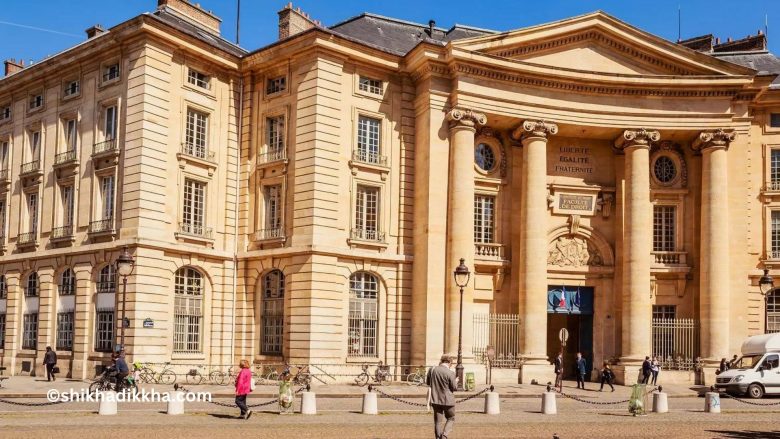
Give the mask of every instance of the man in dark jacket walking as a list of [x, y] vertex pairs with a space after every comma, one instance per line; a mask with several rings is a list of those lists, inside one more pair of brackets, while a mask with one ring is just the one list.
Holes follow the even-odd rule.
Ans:
[[47, 346], [46, 351], [44, 355], [43, 364], [45, 366], [47, 375], [47, 381], [57, 381], [54, 373], [54, 369], [56, 365], [57, 361], [57, 357], [56, 352], [52, 350], [51, 346]]
[[[449, 355], [443, 355], [438, 366], [431, 369], [428, 373], [426, 383], [430, 386], [431, 396], [431, 405], [434, 412], [435, 434], [436, 439], [447, 439], [453, 429], [455, 420], [455, 401], [453, 392], [457, 390], [457, 382], [455, 374], [451, 369], [452, 357]], [[443, 427], [441, 425], [446, 417]]]
[[575, 361], [576, 371], [577, 387], [580, 388], [585, 389], [584, 383], [584, 379], [586, 374], [586, 361], [579, 351], [576, 355], [576, 363]]
[[643, 375], [641, 383], [644, 384], [648, 384], [649, 379], [652, 373], [652, 364], [649, 356], [647, 356], [642, 364], [642, 375]]

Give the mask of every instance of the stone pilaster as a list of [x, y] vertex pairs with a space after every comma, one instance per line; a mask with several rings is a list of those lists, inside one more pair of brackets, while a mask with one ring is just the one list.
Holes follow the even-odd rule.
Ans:
[[736, 132], [720, 130], [700, 133], [693, 143], [692, 148], [701, 153], [702, 157], [700, 264], [700, 278], [699, 297], [701, 321], [701, 340], [702, 356], [708, 363], [717, 364], [720, 358], [729, 357], [729, 311], [730, 301], [729, 278], [729, 244], [727, 151], [730, 144], [736, 137]]
[[[452, 273], [459, 264], [461, 258], [465, 259], [465, 263], [473, 273], [474, 269], [474, 147], [476, 129], [487, 122], [486, 115], [468, 110], [455, 108], [448, 113], [446, 118], [450, 127], [450, 171], [449, 175], [448, 244], [446, 275], [448, 279], [447, 288], [445, 322], [446, 320], [445, 351], [452, 353], [457, 352], [460, 317], [460, 289], [456, 284]], [[463, 293], [463, 314], [462, 318], [463, 332], [463, 356], [471, 357], [473, 334], [472, 308], [473, 298], [473, 274]]]
[[20, 286], [20, 275], [18, 271], [6, 273], [7, 292], [6, 313], [6, 328], [2, 361], [2, 366], [7, 368], [5, 375], [16, 375], [21, 369], [21, 364], [17, 359], [17, 354], [21, 347], [21, 338], [22, 324], [21, 309], [23, 306], [23, 292]]
[[548, 364], [546, 337], [547, 319], [547, 264], [545, 256], [548, 244], [547, 229], [548, 218], [547, 189], [547, 145], [548, 137], [557, 133], [558, 129], [556, 124], [539, 121], [526, 121], [513, 132], [513, 137], [522, 141], [523, 151], [523, 169], [521, 182], [520, 255], [519, 289], [522, 329], [520, 352], [526, 357], [526, 364]]
[[74, 271], [76, 278], [75, 305], [74, 337], [73, 346], [73, 359], [71, 369], [71, 374], [73, 379], [80, 379], [91, 378], [94, 374], [95, 370], [88, 370], [88, 358], [92, 347], [90, 343], [91, 339], [91, 320], [95, 314], [92, 299], [91, 265], [82, 264], [74, 267]]
[[645, 356], [651, 355], [651, 336], [652, 310], [650, 276], [652, 241], [652, 205], [650, 199], [649, 150], [652, 142], [660, 140], [660, 133], [656, 131], [638, 129], [625, 131], [615, 142], [615, 146], [625, 153], [625, 204], [622, 269], [623, 273], [622, 304], [622, 346], [621, 363], [629, 365], [641, 362]]

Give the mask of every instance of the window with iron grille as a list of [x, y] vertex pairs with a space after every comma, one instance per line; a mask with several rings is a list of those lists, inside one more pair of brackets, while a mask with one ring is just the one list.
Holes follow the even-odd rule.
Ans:
[[187, 114], [187, 118], [185, 134], [185, 146], [189, 155], [200, 158], [206, 158], [207, 146], [207, 138], [208, 116], [207, 114], [192, 109], [188, 109]]
[[0, 299], [7, 299], [7, 286], [6, 279], [5, 275], [0, 275]]
[[185, 179], [184, 189], [182, 222], [186, 232], [197, 234], [203, 234], [204, 218], [205, 198], [206, 184], [201, 182], [189, 179]]
[[38, 312], [26, 313], [23, 318], [23, 326], [22, 349], [37, 349], [38, 321]]
[[476, 243], [490, 243], [494, 242], [494, 215], [495, 197], [487, 195], [475, 195], [474, 226], [474, 238]]
[[57, 335], [56, 348], [59, 350], [65, 350], [70, 351], [73, 347], [74, 323], [74, 312], [64, 312], [58, 313], [57, 320]]
[[362, 76], [360, 76], [359, 81], [359, 90], [373, 94], [382, 95], [382, 82], [383, 81]]
[[74, 208], [74, 189], [73, 185], [65, 185], [61, 187], [62, 216], [62, 226], [73, 226]]
[[98, 275], [97, 284], [97, 293], [115, 293], [116, 281], [117, 277], [114, 265], [112, 264], [108, 264], [103, 267], [100, 271]]
[[99, 310], [96, 312], [95, 329], [95, 351], [100, 352], [111, 352], [115, 338], [115, 311], [111, 309], [109, 310]]
[[117, 107], [113, 105], [104, 108], [104, 137], [106, 141], [112, 140], [116, 139], [117, 135]]
[[368, 163], [378, 164], [380, 160], [380, 138], [381, 120], [374, 118], [363, 116], [358, 117], [357, 148], [358, 160]]
[[31, 131], [30, 134], [30, 161], [40, 160], [41, 135], [41, 131]]
[[262, 326], [263, 330], [261, 352], [264, 354], [269, 354], [274, 355], [282, 353], [283, 344], [284, 322], [284, 303], [285, 275], [279, 270], [273, 270], [265, 275], [262, 282], [263, 288], [262, 295]]
[[69, 151], [75, 151], [77, 144], [77, 121], [74, 119], [70, 119], [65, 122], [65, 137], [66, 145]]
[[33, 234], [37, 232], [38, 216], [38, 193], [27, 193], [27, 199], [28, 215], [27, 217], [29, 222], [27, 228], [28, 232]]
[[285, 146], [285, 115], [280, 115], [278, 116], [266, 118], [266, 124], [268, 153], [277, 153], [284, 150]]
[[379, 239], [379, 224], [378, 220], [379, 196], [379, 188], [361, 185], [357, 186], [355, 213], [355, 227], [360, 239], [375, 240]]
[[271, 230], [281, 228], [281, 185], [270, 185], [264, 187], [265, 197], [265, 224], [264, 226], [266, 230]]
[[108, 220], [113, 218], [114, 200], [114, 176], [112, 175], [101, 177], [100, 182], [101, 208], [101, 220]]
[[286, 89], [286, 76], [279, 76], [281, 77], [269, 78], [267, 81], [267, 85], [266, 94], [269, 95], [283, 91]]
[[39, 280], [37, 272], [31, 272], [27, 277], [27, 281], [25, 287], [25, 297], [39, 297]]
[[780, 289], [773, 289], [768, 295], [766, 301], [766, 317], [767, 321], [766, 323], [767, 333], [776, 333], [780, 332]]
[[0, 317], [0, 349], [4, 349], [4, 344], [6, 329], [6, 314], [1, 312]]
[[209, 89], [210, 85], [210, 78], [208, 75], [188, 67], [188, 75], [187, 79], [189, 83], [198, 87], [206, 89]]
[[676, 305], [653, 305], [652, 310], [652, 319], [676, 319]]
[[350, 279], [349, 315], [348, 330], [348, 356], [353, 357], [378, 357], [378, 280], [374, 275], [364, 272], [359, 272], [352, 275]]
[[11, 106], [9, 105], [5, 105], [7, 106], [3, 106], [0, 110], [0, 120], [7, 120], [11, 118]]
[[80, 81], [78, 80], [73, 80], [66, 83], [63, 92], [64, 97], [68, 97], [73, 96], [79, 93], [80, 87]]
[[654, 206], [653, 213], [653, 251], [675, 251], [675, 237], [676, 233], [675, 228], [676, 210], [676, 206]]
[[103, 82], [111, 81], [119, 78], [120, 74], [120, 67], [119, 63], [115, 63], [104, 67], [103, 72]]
[[60, 279], [59, 290], [59, 295], [71, 295], [75, 294], [76, 282], [75, 273], [69, 268], [62, 272]]
[[178, 270], [175, 275], [174, 340], [173, 351], [179, 353], [196, 353], [201, 352], [201, 339], [203, 284], [202, 274], [192, 268], [186, 267]]
[[30, 110], [35, 109], [42, 107], [44, 102], [44, 98], [43, 94], [38, 94], [30, 97], [29, 106]]

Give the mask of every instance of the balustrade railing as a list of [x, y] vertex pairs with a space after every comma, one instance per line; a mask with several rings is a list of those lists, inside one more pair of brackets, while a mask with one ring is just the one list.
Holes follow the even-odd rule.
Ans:
[[266, 152], [258, 155], [258, 163], [261, 164], [269, 163], [279, 161], [286, 159], [286, 151], [283, 147], [279, 149], [273, 149]]
[[352, 228], [351, 231], [351, 238], [357, 240], [369, 241], [380, 242], [384, 242], [385, 238], [385, 233], [375, 230], [370, 230], [359, 228]]
[[113, 230], [113, 225], [114, 223], [113, 218], [108, 218], [106, 219], [98, 220], [90, 222], [89, 231], [91, 233], [98, 233], [109, 232]]
[[73, 225], [67, 225], [53, 229], [51, 235], [51, 239], [61, 239], [71, 237], [73, 234]]
[[200, 237], [208, 239], [212, 239], [213, 232], [211, 227], [206, 227], [202, 225], [183, 222], [179, 222], [179, 233], [186, 235], [197, 237]]
[[22, 164], [21, 169], [20, 171], [22, 175], [38, 172], [41, 170], [40, 164], [40, 160], [34, 160], [29, 162]]
[[673, 251], [654, 251], [652, 253], [654, 257], [655, 264], [666, 265], [682, 265], [686, 264], [686, 260], [687, 252]]
[[118, 143], [116, 139], [110, 139], [94, 144], [93, 149], [93, 155], [111, 152], [116, 151], [118, 147]]
[[55, 155], [54, 164], [58, 165], [69, 162], [76, 161], [77, 157], [77, 152], [74, 148], [73, 150], [69, 150]]
[[356, 162], [378, 165], [383, 166], [387, 166], [387, 158], [378, 154], [378, 153], [368, 151], [360, 150], [354, 150], [352, 154], [352, 160]]
[[504, 260], [504, 245], [495, 243], [475, 243], [475, 257], [478, 259], [483, 259]]
[[255, 231], [255, 240], [263, 240], [284, 238], [284, 228], [280, 226], [281, 227], [262, 229]]
[[215, 157], [215, 152], [210, 150], [204, 146], [186, 143], [182, 143], [180, 152], [184, 155], [193, 157], [204, 160], [210, 161], [214, 161]]
[[17, 245], [29, 245], [35, 243], [37, 240], [37, 232], [28, 232], [26, 233], [22, 233], [18, 235], [17, 241]]

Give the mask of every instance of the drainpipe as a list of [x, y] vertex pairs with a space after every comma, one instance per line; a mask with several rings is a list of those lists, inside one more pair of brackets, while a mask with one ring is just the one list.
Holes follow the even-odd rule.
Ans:
[[232, 297], [230, 348], [230, 364], [233, 364], [235, 357], [235, 344], [237, 284], [238, 264], [238, 250], [237, 246], [238, 242], [239, 219], [238, 215], [239, 197], [240, 188], [239, 183], [241, 160], [242, 136], [243, 104], [244, 79], [242, 75], [239, 78], [239, 99], [237, 129], [237, 144], [238, 150], [234, 186], [236, 191], [234, 197], [234, 222], [233, 244], [234, 248], [233, 255]]

